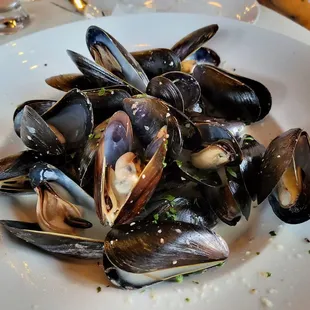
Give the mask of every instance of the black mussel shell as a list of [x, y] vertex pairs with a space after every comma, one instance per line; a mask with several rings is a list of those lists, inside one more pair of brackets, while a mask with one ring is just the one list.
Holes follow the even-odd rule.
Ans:
[[220, 66], [219, 65], [221, 61], [219, 55], [214, 51], [206, 47], [201, 47], [188, 57], [184, 60], [181, 63], [181, 71], [184, 72], [188, 73], [192, 73], [194, 69], [197, 64], [208, 64], [216, 66]]
[[[139, 288], [157, 283], [177, 276], [181, 274], [188, 274], [206, 269], [220, 264], [228, 258], [229, 250], [227, 244], [221, 237], [208, 229], [195, 225], [182, 222], [165, 222], [154, 224], [147, 222], [134, 222], [128, 225], [120, 225], [112, 229], [108, 234], [105, 241], [105, 249], [104, 262], [105, 272], [111, 282], [123, 288], [130, 289]], [[147, 245], [142, 247], [141, 243]]]
[[[268, 114], [271, 107], [271, 96], [267, 88], [260, 83], [249, 79], [234, 75], [218, 68], [208, 65], [198, 65], [194, 67], [193, 76], [196, 78], [200, 85], [202, 94], [207, 102], [214, 110], [214, 115], [209, 116], [222, 117], [228, 120], [240, 120], [249, 123], [255, 122], [260, 120]], [[211, 109], [209, 108], [207, 113], [210, 113]]]
[[139, 137], [144, 146], [147, 146], [156, 136], [160, 129], [164, 126], [168, 125], [168, 152], [170, 157], [177, 158], [181, 151], [183, 146], [183, 141], [182, 132], [178, 120], [172, 115], [169, 107], [165, 102], [157, 98], [144, 95], [138, 95], [123, 100], [123, 107], [125, 111], [130, 117], [135, 134]]
[[161, 197], [154, 198], [146, 205], [144, 210], [139, 214], [139, 219], [143, 219], [151, 221], [154, 223], [159, 222], [168, 221], [172, 221], [183, 222], [205, 227], [210, 229], [214, 227], [217, 223], [217, 217], [211, 208], [209, 204], [205, 199], [201, 197], [197, 198], [176, 197], [167, 193]]
[[152, 78], [149, 83], [147, 87], [146, 93], [152, 96], [162, 99], [166, 102], [170, 104], [180, 111], [184, 112], [184, 101], [183, 96], [179, 89], [178, 88], [171, 80], [163, 76], [157, 76], [153, 78]]
[[32, 187], [35, 188], [39, 187], [43, 184], [48, 183], [56, 193], [61, 193], [58, 195], [62, 196], [66, 192], [66, 199], [72, 203], [91, 210], [95, 209], [94, 205], [94, 201], [92, 197], [91, 197], [79, 187], [80, 186], [76, 183], [60, 170], [53, 166], [44, 162], [40, 162], [35, 164], [29, 173], [29, 177]]
[[269, 202], [275, 214], [284, 222], [292, 224], [298, 224], [306, 221], [310, 219], [310, 196], [309, 192], [310, 186], [310, 167], [309, 163], [310, 153], [309, 139], [308, 134], [301, 129], [297, 128], [288, 130], [273, 140], [269, 145], [262, 159], [260, 185], [258, 193], [258, 203], [261, 203], [269, 195]]
[[260, 177], [260, 171], [262, 162], [262, 158], [265, 151], [265, 147], [256, 140], [250, 135], [245, 134], [241, 139], [240, 144], [243, 156], [243, 159], [240, 165], [240, 169], [245, 186], [251, 197], [254, 202], [257, 197], [257, 192], [260, 185], [259, 181]]
[[38, 152], [42, 155], [50, 154], [53, 155], [59, 155], [64, 153], [64, 137], [59, 131], [53, 130], [50, 127], [40, 115], [34, 110], [30, 106], [26, 106], [23, 110], [23, 115], [21, 123], [20, 131], [20, 135], [21, 139], [25, 145], [29, 148]]
[[214, 24], [207, 26], [194, 31], [183, 38], [174, 45], [171, 49], [181, 60], [182, 61], [186, 58], [193, 53], [208, 41], [215, 35], [219, 28], [217, 24]]
[[88, 28], [86, 35], [86, 42], [89, 50], [94, 60], [100, 65], [114, 74], [140, 90], [144, 92], [149, 81], [146, 75], [140, 65], [134, 58], [118, 41], [105, 31], [95, 25]]
[[82, 92], [74, 88], [63, 97], [51, 108], [42, 115], [43, 119], [50, 125], [57, 129], [64, 137], [67, 151], [78, 149], [83, 146], [92, 132], [94, 124], [94, 119], [92, 105], [86, 95]]
[[163, 74], [170, 71], [180, 71], [181, 67], [181, 62], [178, 56], [175, 55], [171, 50], [163, 48], [159, 48], [157, 49], [153, 49], [149, 50], [139, 51], [131, 53], [132, 55], [140, 65], [150, 80], [155, 77]]
[[31, 100], [23, 103], [17, 107], [14, 113], [13, 118], [14, 125], [14, 129], [17, 135], [20, 136], [20, 130], [21, 122], [23, 115], [23, 110], [25, 106], [29, 106], [33, 109], [40, 115], [44, 114], [47, 110], [53, 106], [56, 102], [55, 100]]
[[77, 88], [81, 90], [91, 89], [92, 88], [97, 87], [97, 83], [96, 83], [86, 76], [81, 74], [71, 73], [73, 74], [63, 74], [51, 77], [46, 79], [45, 82], [50, 86], [57, 89], [62, 91], [67, 92], [75, 88]]
[[92, 89], [84, 91], [84, 92], [90, 101], [92, 105], [95, 125], [97, 125], [104, 121], [113, 115], [116, 111], [122, 110], [123, 104], [122, 105], [123, 99], [128, 98], [131, 96], [127, 91], [119, 88], [111, 89], [100, 88], [98, 89]]
[[113, 85], [126, 85], [125, 81], [124, 81], [115, 75], [91, 60], [71, 50], [67, 50], [68, 55], [78, 68], [81, 72], [85, 76], [93, 83], [95, 83], [96, 87], [105, 87]]
[[[200, 86], [198, 82], [193, 76], [183, 72], [177, 71], [173, 71], [171, 72], [165, 73], [163, 76], [171, 80], [177, 87], [181, 93], [183, 98], [184, 105], [184, 109], [186, 109], [194, 104], [199, 100], [201, 95], [201, 91]], [[182, 109], [181, 112], [183, 112]]]
[[104, 251], [104, 241], [69, 235], [46, 232], [42, 231], [39, 225], [35, 223], [20, 222], [16, 221], [4, 220], [0, 222], [6, 230], [16, 237], [45, 251], [55, 255], [62, 255], [80, 259], [101, 259]]

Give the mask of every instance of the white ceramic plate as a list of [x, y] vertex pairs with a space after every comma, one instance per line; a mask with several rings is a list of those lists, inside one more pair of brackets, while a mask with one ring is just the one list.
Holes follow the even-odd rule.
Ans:
[[160, 12], [171, 12], [194, 13], [203, 13], [212, 16], [221, 16], [239, 20], [250, 23], [254, 23], [258, 18], [260, 10], [259, 4], [254, 0], [220, 0], [216, 1], [198, 0], [193, 1], [191, 0], [153, 0], [149, 1], [139, 0], [128, 0], [120, 1], [114, 8], [115, 2], [113, 1], [109, 0], [102, 4], [98, 1], [98, 5], [100, 4], [106, 6], [108, 10], [110, 1], [113, 8], [114, 7], [112, 15], [121, 15], [135, 13]]
[[[99, 266], [95, 263], [57, 259], [13, 239], [1, 230], [0, 261], [1, 288], [0, 293], [0, 309], [10, 309], [14, 310], [37, 309], [51, 310], [58, 309], [117, 309], [121, 310], [140, 309], [222, 309], [257, 310], [272, 305], [276, 309], [285, 309], [303, 310], [308, 309], [308, 294], [310, 254], [310, 246], [303, 239], [310, 236], [310, 222], [296, 226], [282, 225], [267, 205], [254, 209], [249, 223], [242, 223], [236, 227], [220, 227], [221, 231], [230, 244], [231, 256], [224, 267], [185, 280], [182, 284], [164, 283], [143, 291], [125, 291], [104, 287], [107, 283]], [[108, 31], [130, 50], [144, 49], [154, 47], [170, 47], [177, 40], [194, 29], [213, 23], [218, 23], [221, 29], [209, 43], [220, 55], [226, 69], [234, 69], [239, 73], [261, 81], [269, 88], [273, 96], [273, 106], [270, 114], [263, 123], [252, 126], [252, 131], [256, 138], [265, 144], [284, 130], [294, 127], [302, 127], [310, 132], [309, 115], [309, 83], [310, 78], [309, 47], [286, 37], [243, 23], [202, 15], [149, 14], [123, 17], [112, 17], [76, 23], [38, 33], [0, 47], [1, 88], [0, 97], [1, 110], [0, 117], [0, 153], [1, 157], [17, 152], [23, 147], [12, 130], [12, 116], [16, 105], [26, 100], [38, 98], [59, 98], [61, 93], [47, 86], [44, 79], [55, 74], [77, 71], [64, 50], [71, 49], [89, 56], [84, 40], [86, 28], [94, 22]], [[34, 198], [23, 198], [0, 197], [0, 219], [34, 220]], [[270, 230], [275, 230], [278, 236], [270, 238]], [[268, 278], [262, 276], [262, 271], [273, 274]], [[102, 287], [102, 293], [95, 291], [98, 286]], [[256, 294], [249, 293], [251, 289], [256, 289]], [[188, 303], [184, 298], [191, 298]]]

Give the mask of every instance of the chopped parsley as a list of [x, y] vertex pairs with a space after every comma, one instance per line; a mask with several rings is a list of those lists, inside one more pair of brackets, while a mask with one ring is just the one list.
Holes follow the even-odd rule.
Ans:
[[222, 262], [215, 266], [219, 267], [223, 266], [225, 263], [224, 261]]
[[182, 162], [183, 161], [177, 160], [175, 161], [179, 168], [183, 167], [182, 166]]
[[310, 255], [310, 250], [308, 252]]
[[76, 152], [75, 152], [71, 154], [70, 155], [73, 160], [76, 155]]
[[166, 168], [167, 166], [167, 164], [164, 160], [163, 162], [163, 168]]
[[303, 239], [306, 241], [304, 242], [310, 243], [310, 241], [307, 237]]
[[104, 96], [106, 91], [105, 92], [105, 88], [101, 88], [98, 93], [99, 96]]
[[260, 252], [256, 252], [256, 255], [260, 255]]
[[185, 298], [185, 300], [186, 302], [190, 302], [190, 298], [186, 297], [188, 298]]
[[175, 277], [175, 281], [179, 283], [182, 283], [183, 281], [183, 275], [179, 275]]
[[238, 177], [237, 174], [233, 169], [234, 168], [228, 167], [227, 166], [227, 171], [232, 177], [237, 178]]
[[142, 293], [143, 293], [147, 290], [145, 289], [144, 289], [139, 292]]
[[101, 292], [101, 287], [99, 285], [96, 290], [97, 290], [97, 293]]
[[134, 97], [138, 98], [146, 98], [147, 96], [147, 94], [143, 93], [144, 94], [139, 94]]
[[153, 215], [154, 221], [153, 219], [152, 223], [157, 224], [159, 219], [159, 214], [157, 213]]
[[176, 221], [177, 217], [177, 210], [175, 208], [171, 207], [166, 213], [166, 219], [174, 221]]
[[199, 283], [198, 281], [192, 281], [192, 283], [196, 284], [200, 284]]
[[[175, 197], [171, 195], [167, 195], [163, 198], [169, 201], [170, 202], [172, 202], [175, 198]], [[173, 212], [171, 213], [177, 213], [175, 212], [177, 211]], [[171, 207], [169, 210], [169, 212], [171, 208], [172, 209]]]
[[95, 140], [96, 139], [100, 139], [101, 137], [101, 133], [98, 133], [94, 135]]
[[274, 231], [270, 231], [269, 233], [271, 237], [272, 236], [273, 237], [277, 235], [278, 234]]
[[90, 140], [94, 138], [94, 134], [89, 134], [88, 136], [88, 140], [89, 138]]
[[267, 279], [269, 276], [270, 278], [272, 274], [270, 272], [266, 272]]
[[244, 140], [245, 141], [254, 141], [255, 140], [252, 136], [248, 135]]

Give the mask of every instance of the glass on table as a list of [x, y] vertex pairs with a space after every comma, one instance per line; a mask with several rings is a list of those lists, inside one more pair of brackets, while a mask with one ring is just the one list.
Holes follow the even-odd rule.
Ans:
[[21, 4], [21, 1], [17, 0], [0, 0], [0, 35], [6, 35], [15, 33], [29, 24], [30, 20], [29, 14], [25, 11]]

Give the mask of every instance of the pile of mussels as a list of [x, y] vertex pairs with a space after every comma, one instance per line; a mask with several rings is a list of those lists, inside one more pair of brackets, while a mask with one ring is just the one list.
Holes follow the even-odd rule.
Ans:
[[[67, 92], [60, 100], [31, 100], [18, 106], [13, 117], [15, 131], [28, 149], [20, 153], [0, 160], [0, 192], [6, 194], [37, 193], [36, 211], [37, 223], [4, 220], [0, 223], [13, 235], [50, 253], [85, 259], [103, 258], [104, 271], [113, 284], [126, 289], [140, 288], [184, 274], [200, 272], [223, 263], [228, 257], [229, 249], [222, 237], [212, 231], [219, 221], [234, 226], [243, 217], [248, 221], [253, 203], [260, 204], [267, 198], [275, 214], [286, 223], [297, 224], [310, 219], [310, 186], [309, 143], [307, 133], [300, 129], [292, 129], [275, 138], [266, 149], [254, 137], [243, 133], [245, 126], [263, 119], [271, 109], [271, 94], [265, 86], [254, 80], [219, 69], [220, 58], [215, 52], [203, 45], [217, 33], [218, 25], [211, 25], [192, 32], [169, 49], [162, 48], [130, 53], [112, 36], [94, 25], [87, 30], [86, 42], [94, 62], [75, 52], [67, 52], [82, 74], [65, 74], [49, 78], [45, 81], [52, 87]], [[112, 226], [103, 241], [83, 237], [83, 232], [93, 226], [83, 213], [84, 208], [95, 210], [102, 224]]]

